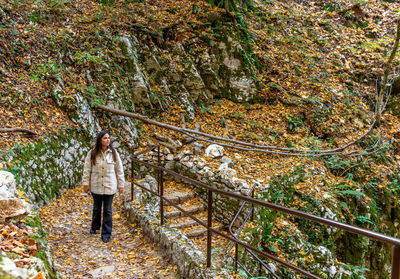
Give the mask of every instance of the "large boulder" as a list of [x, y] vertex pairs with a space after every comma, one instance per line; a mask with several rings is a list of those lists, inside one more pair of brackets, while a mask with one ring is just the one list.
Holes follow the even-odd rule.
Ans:
[[9, 172], [5, 171], [0, 171], [0, 199], [4, 199], [16, 197], [17, 194], [16, 185], [15, 179], [13, 174]]
[[8, 219], [19, 219], [29, 214], [31, 210], [29, 204], [23, 200], [18, 198], [17, 197], [16, 183], [15, 180], [14, 175], [8, 172], [4, 171], [0, 171], [0, 221], [4, 221]]
[[10, 198], [8, 199], [4, 199], [0, 200], [0, 221], [4, 221], [8, 219], [14, 219], [18, 220], [27, 215], [30, 213], [30, 207], [28, 203], [21, 199], [17, 198]]

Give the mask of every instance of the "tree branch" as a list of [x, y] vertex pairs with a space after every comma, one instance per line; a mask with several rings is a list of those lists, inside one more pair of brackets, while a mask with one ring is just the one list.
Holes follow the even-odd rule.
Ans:
[[[252, 144], [247, 142], [217, 136], [194, 130], [179, 127], [164, 123], [159, 122], [142, 115], [112, 108], [100, 105], [96, 107], [112, 113], [134, 118], [148, 124], [180, 132], [198, 140], [219, 144], [223, 146], [234, 148], [245, 151], [253, 151], [283, 155], [296, 156], [319, 156], [343, 154], [344, 156], [344, 150], [353, 145], [358, 141], [362, 140], [365, 137], [371, 132], [375, 124], [374, 120], [369, 130], [355, 140], [341, 147], [333, 149], [321, 150], [304, 149], [286, 148], [277, 146], [261, 145]], [[353, 154], [358, 152], [361, 156], [363, 150], [359, 151], [354, 151], [350, 153]], [[234, 144], [224, 144], [215, 140], [231, 143]], [[198, 136], [209, 138], [214, 140], [209, 140]], [[243, 146], [251, 147], [253, 148], [245, 148]]]
[[0, 128], [0, 133], [9, 133], [18, 132], [22, 132], [26, 133], [30, 135], [37, 135], [37, 133], [31, 130], [25, 128], [15, 127], [13, 128]]

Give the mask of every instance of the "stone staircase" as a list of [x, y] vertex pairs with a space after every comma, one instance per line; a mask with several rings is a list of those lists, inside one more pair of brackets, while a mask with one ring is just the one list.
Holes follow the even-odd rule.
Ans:
[[[207, 208], [206, 208], [192, 189], [183, 186], [171, 181], [169, 182], [165, 182], [165, 197], [179, 206], [198, 219], [207, 224]], [[191, 218], [184, 215], [181, 211], [165, 202], [164, 205], [164, 215], [170, 227], [177, 228], [189, 238], [193, 239], [197, 238], [201, 238], [205, 236], [207, 232], [207, 229], [201, 225], [197, 224], [197, 222]], [[213, 220], [213, 228], [218, 229], [222, 227], [219, 223]]]

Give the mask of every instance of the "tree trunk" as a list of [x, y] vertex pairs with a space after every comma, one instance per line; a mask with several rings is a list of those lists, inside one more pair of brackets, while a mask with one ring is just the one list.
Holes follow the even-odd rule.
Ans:
[[230, 12], [229, 7], [229, 0], [225, 0], [225, 9], [228, 14]]

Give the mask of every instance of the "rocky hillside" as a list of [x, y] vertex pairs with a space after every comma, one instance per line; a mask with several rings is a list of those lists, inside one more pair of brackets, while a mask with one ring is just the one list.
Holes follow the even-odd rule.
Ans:
[[[63, 192], [60, 188], [74, 187], [79, 180], [79, 175], [54, 179], [53, 170], [76, 169], [80, 167], [79, 159], [100, 127], [111, 131], [127, 166], [128, 156], [138, 144], [146, 145], [155, 131], [139, 121], [104, 112], [97, 107], [103, 105], [141, 114], [179, 126], [185, 121], [185, 125], [214, 134], [261, 145], [278, 146], [282, 148], [324, 150], [342, 147], [369, 131], [373, 121], [377, 89], [380, 85], [384, 67], [393, 45], [400, 4], [390, 0], [294, 1], [272, 1], [268, 0], [240, 1], [228, 12], [215, 1], [124, 1], [102, 0], [94, 1], [29, 0], [25, 1], [0, 1], [0, 104], [3, 112], [0, 116], [1, 127], [25, 127], [37, 132], [36, 136], [14, 133], [0, 134], [1, 167], [13, 172], [30, 199], [41, 205]], [[233, 159], [236, 152], [242, 153], [235, 162], [238, 177], [247, 180], [256, 177], [264, 180], [258, 191], [259, 198], [382, 232], [398, 237], [399, 185], [399, 154], [400, 124], [397, 117], [399, 88], [394, 84], [381, 125], [344, 151], [315, 157], [228, 151]], [[348, 263], [351, 274], [365, 274], [361, 266], [376, 271], [369, 273], [371, 279], [386, 273], [390, 262], [390, 249], [381, 245], [355, 240], [350, 235], [330, 232], [322, 225], [308, 231], [309, 223], [295, 219], [290, 220], [278, 215], [259, 212], [260, 219], [248, 229], [248, 237], [255, 242], [260, 239], [260, 230], [268, 237], [259, 245], [285, 258], [304, 252], [304, 260], [292, 260], [307, 267], [314, 260], [308, 255], [319, 245], [330, 249], [329, 257], [319, 261], [338, 262], [335, 270]], [[291, 226], [290, 231], [299, 230], [302, 241], [294, 250], [291, 235], [278, 230], [284, 222]], [[390, 74], [391, 79], [397, 76], [399, 60], [396, 55]], [[334, 278], [335, 273], [314, 264], [314, 269]], [[161, 129], [157, 132], [178, 140], [182, 136]], [[34, 161], [42, 157], [45, 168]], [[342, 249], [350, 244], [355, 246], [347, 252]], [[264, 220], [275, 223], [275, 227], [268, 227]], [[46, 161], [53, 157], [67, 159]]]

